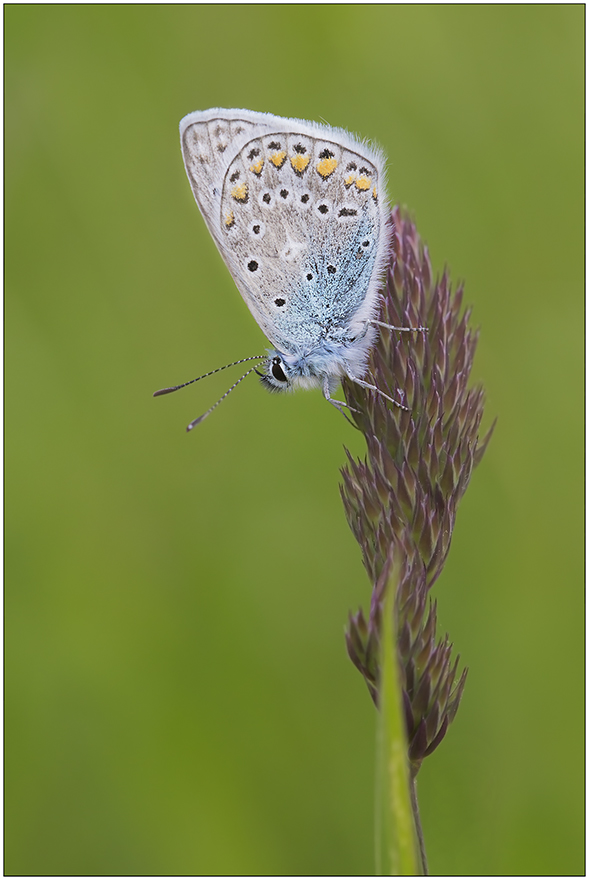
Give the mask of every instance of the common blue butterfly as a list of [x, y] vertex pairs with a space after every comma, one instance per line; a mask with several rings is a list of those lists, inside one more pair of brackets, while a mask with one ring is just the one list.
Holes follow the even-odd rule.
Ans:
[[[388, 259], [389, 234], [383, 153], [339, 128], [247, 110], [216, 108], [187, 114], [180, 123], [181, 148], [190, 185], [206, 224], [248, 308], [273, 347], [264, 355], [243, 359], [227, 366], [254, 360], [263, 362], [249, 369], [205, 414], [189, 424], [188, 431], [205, 418], [245, 377], [255, 370], [266, 388], [275, 392], [320, 386], [326, 399], [341, 411], [348, 405], [331, 397], [342, 376], [376, 392], [399, 407], [404, 405], [364, 380], [368, 356], [380, 326], [390, 327], [379, 321], [379, 284]], [[158, 391], [156, 395], [169, 393], [191, 382]], [[422, 330], [426, 328], [389, 328], [399, 330]]]

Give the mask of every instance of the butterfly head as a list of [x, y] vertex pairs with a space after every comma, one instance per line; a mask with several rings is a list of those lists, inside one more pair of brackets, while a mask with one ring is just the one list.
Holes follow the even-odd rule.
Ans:
[[323, 344], [308, 350], [286, 354], [275, 349], [268, 350], [268, 355], [261, 369], [256, 371], [264, 387], [271, 392], [281, 392], [299, 389], [324, 388], [326, 381], [332, 389], [341, 376], [347, 374], [347, 362], [345, 355], [350, 353], [349, 347], [333, 346]]
[[262, 384], [265, 388], [271, 392], [281, 392], [292, 390], [297, 378], [300, 378], [300, 374], [293, 364], [289, 364], [287, 357], [276, 350], [269, 350], [267, 358], [263, 366], [263, 370], [256, 370]]
[[286, 354], [271, 348], [261, 370], [256, 370], [262, 384], [269, 392], [283, 392], [297, 389], [322, 387], [326, 377], [334, 371], [333, 359], [323, 357], [316, 352]]

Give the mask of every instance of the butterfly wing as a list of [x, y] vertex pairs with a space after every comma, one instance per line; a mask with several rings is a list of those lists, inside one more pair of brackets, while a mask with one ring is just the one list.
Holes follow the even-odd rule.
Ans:
[[377, 151], [355, 140], [347, 132], [308, 122], [249, 111], [217, 109], [190, 114], [181, 121], [181, 143], [187, 175], [203, 217], [250, 311], [269, 340], [283, 352], [312, 348], [320, 339], [353, 333], [375, 314], [380, 273], [386, 258], [385, 226], [387, 211], [382, 157]]

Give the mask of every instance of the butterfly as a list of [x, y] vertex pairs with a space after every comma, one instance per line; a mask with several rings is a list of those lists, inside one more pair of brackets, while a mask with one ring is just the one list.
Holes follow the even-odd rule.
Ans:
[[[329, 402], [342, 412], [348, 405], [331, 397], [342, 377], [374, 391], [401, 408], [405, 406], [364, 379], [368, 357], [379, 327], [391, 327], [378, 320], [380, 282], [389, 258], [388, 209], [383, 152], [339, 128], [247, 110], [215, 108], [191, 113], [180, 121], [181, 149], [188, 178], [200, 212], [249, 310], [272, 346], [266, 354], [245, 358], [218, 369], [258, 360], [208, 411], [188, 425], [189, 431], [206, 418], [245, 377], [256, 371], [267, 390], [278, 392], [319, 386]], [[194, 380], [156, 392], [154, 396], [169, 393], [218, 371], [214, 370]], [[389, 328], [406, 331], [426, 328]]]

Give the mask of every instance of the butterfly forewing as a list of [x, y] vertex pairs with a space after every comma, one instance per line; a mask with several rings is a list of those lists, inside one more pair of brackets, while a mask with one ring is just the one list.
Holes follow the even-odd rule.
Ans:
[[344, 132], [296, 120], [282, 119], [266, 114], [248, 113], [248, 118], [239, 118], [240, 111], [223, 111], [225, 117], [214, 117], [214, 110], [189, 115], [182, 123], [182, 146], [187, 173], [200, 210], [242, 295], [260, 327], [273, 344], [285, 352], [310, 349], [331, 334], [335, 340], [348, 334], [355, 316], [364, 321], [374, 309], [374, 282], [384, 238], [382, 231], [385, 203], [380, 156]]

